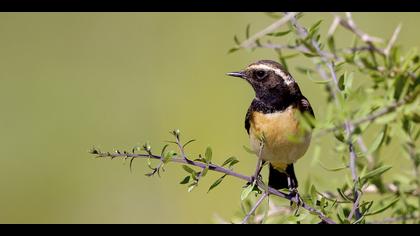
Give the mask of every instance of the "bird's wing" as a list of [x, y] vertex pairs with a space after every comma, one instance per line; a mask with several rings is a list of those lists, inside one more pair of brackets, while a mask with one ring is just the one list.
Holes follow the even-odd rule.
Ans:
[[314, 117], [315, 117], [314, 112], [309, 102], [306, 98], [307, 97], [302, 96], [302, 97], [298, 103], [298, 108], [302, 113], [304, 112], [308, 112]]
[[251, 111], [251, 106], [250, 106], [246, 114], [245, 121], [245, 129], [246, 129], [248, 134], [249, 134], [250, 124], [250, 120], [252, 109]]

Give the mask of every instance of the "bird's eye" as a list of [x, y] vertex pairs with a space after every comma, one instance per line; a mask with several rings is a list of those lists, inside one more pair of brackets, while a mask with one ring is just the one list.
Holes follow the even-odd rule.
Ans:
[[266, 73], [264, 70], [258, 70], [257, 72], [256, 70], [256, 75], [259, 79], [263, 79], [265, 77]]

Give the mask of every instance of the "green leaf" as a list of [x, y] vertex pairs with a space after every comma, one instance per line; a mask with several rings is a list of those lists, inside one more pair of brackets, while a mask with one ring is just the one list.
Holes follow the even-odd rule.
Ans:
[[392, 167], [393, 166], [385, 165], [384, 165], [367, 173], [367, 174], [362, 177], [361, 176], [361, 181], [364, 181], [372, 178], [383, 174], [385, 172], [391, 169]]
[[269, 36], [278, 37], [283, 36], [288, 34], [293, 30], [286, 30], [288, 31], [283, 31], [272, 33], [266, 34]]
[[207, 176], [206, 175], [208, 172], [208, 165], [207, 167], [203, 169], [201, 173], [201, 177]]
[[250, 24], [247, 24], [246, 29], [246, 33], [245, 31], [246, 35], [246, 39], [249, 39], [250, 35]]
[[238, 160], [234, 160], [230, 162], [229, 167], [230, 168], [236, 164], [240, 162]]
[[335, 54], [336, 51], [335, 44], [333, 36], [329, 36], [331, 37], [328, 37], [327, 42], [327, 44], [331, 52]]
[[345, 93], [348, 95], [349, 94], [352, 87], [353, 81], [353, 75], [355, 74], [351, 73], [347, 75], [346, 75], [344, 83]]
[[347, 201], [352, 202], [353, 200], [348, 197], [344, 192], [342, 189], [338, 188], [337, 187], [337, 191], [342, 198]]
[[237, 157], [232, 157], [234, 156], [231, 157], [226, 160], [225, 161], [222, 165], [222, 167], [232, 162], [236, 162], [235, 165], [238, 161], [239, 162], [236, 158]]
[[322, 165], [322, 162], [319, 162], [320, 166], [324, 169], [328, 171], [334, 172], [346, 169], [348, 168], [347, 166], [334, 168], [330, 168], [326, 167], [323, 163]]
[[318, 21], [312, 25], [309, 29], [309, 33], [311, 36], [318, 30], [319, 26], [322, 22], [324, 20], [320, 20]]
[[254, 151], [247, 147], [248, 146], [243, 145], [244, 150], [249, 153], [252, 154], [256, 154]]
[[312, 78], [310, 70], [306, 70], [306, 74], [309, 79], [315, 83], [320, 84], [326, 84], [330, 82], [331, 81], [333, 80], [317, 80], [313, 79], [313, 76]]
[[376, 151], [382, 144], [384, 140], [385, 134], [385, 130], [384, 130], [379, 133], [379, 134], [375, 139], [369, 148], [368, 153], [370, 154]]
[[241, 196], [241, 201], [245, 200], [252, 191], [254, 188], [254, 184], [251, 184], [249, 185], [242, 191]]
[[173, 156], [177, 155], [178, 154], [174, 151], [172, 150], [168, 152], [164, 155], [164, 161], [165, 163], [169, 161]]
[[233, 47], [235, 48], [232, 48], [228, 50], [228, 54], [230, 54], [234, 52], [239, 50], [241, 48], [237, 47]]
[[190, 178], [190, 176], [186, 176], [180, 183], [181, 184], [187, 184], [189, 182]]
[[240, 42], [236, 35], [234, 35], [234, 41], [236, 45], [240, 45]]
[[391, 112], [387, 114], [377, 118], [375, 121], [377, 124], [387, 124], [394, 120], [397, 116], [398, 115], [397, 112]]
[[165, 152], [166, 148], [170, 145], [168, 144], [164, 145], [164, 146], [161, 151], [161, 156], [164, 157], [165, 156]]
[[334, 134], [335, 138], [339, 141], [343, 143], [345, 143], [345, 139], [344, 135], [342, 131], [335, 131]]
[[191, 174], [195, 173], [195, 171], [193, 169], [186, 165], [182, 165], [182, 168], [187, 172]]
[[210, 162], [212, 158], [212, 151], [211, 147], [207, 147], [205, 153], [205, 159], [207, 163], [211, 163]]
[[347, 218], [345, 214], [345, 209], [339, 205], [338, 206], [337, 216], [340, 222], [344, 224], [348, 224], [350, 223], [347, 219]]
[[294, 54], [285, 55], [283, 56], [282, 54], [282, 58], [285, 59], [289, 59], [300, 55], [300, 53], [292, 53]]
[[345, 88], [345, 84], [344, 86], [345, 82], [344, 84], [345, 78], [345, 74], [344, 74], [340, 76], [338, 82], [338, 87], [342, 92]]
[[395, 100], [399, 100], [400, 98], [405, 96], [408, 90], [408, 87], [410, 83], [407, 82], [409, 81], [408, 77], [400, 76], [399, 76], [395, 79], [394, 88], [395, 88], [394, 97]]
[[190, 192], [197, 186], [197, 182], [192, 183], [190, 186], [189, 184], [188, 191], [189, 192]]
[[226, 176], [226, 174], [224, 175], [218, 179], [212, 184], [208, 190], [207, 194], [209, 192], [220, 184]]
[[314, 207], [316, 205], [317, 199], [317, 191], [314, 185], [312, 185], [310, 189], [311, 200]]
[[197, 140], [193, 139], [192, 139], [190, 140], [183, 145], [183, 149], [184, 148], [189, 144]]
[[396, 198], [389, 203], [382, 207], [370, 213], [367, 213], [366, 216], [375, 215], [383, 212], [394, 205], [396, 203], [400, 200], [398, 196], [397, 198]]

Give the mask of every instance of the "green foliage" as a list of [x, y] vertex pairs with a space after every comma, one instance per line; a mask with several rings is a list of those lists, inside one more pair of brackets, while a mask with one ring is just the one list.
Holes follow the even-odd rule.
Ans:
[[[326, 22], [322, 20], [315, 22], [307, 29], [297, 21], [304, 15], [298, 14], [286, 23], [275, 29], [259, 31], [256, 35], [251, 35], [250, 24], [245, 27], [245, 44], [235, 35], [233, 40], [235, 45], [228, 53], [244, 49], [252, 49], [265, 48], [274, 51], [283, 65], [288, 68], [289, 60], [297, 57], [306, 58], [308, 63], [295, 69], [312, 82], [314, 87], [320, 86], [326, 94], [325, 104], [320, 109], [316, 119], [305, 113], [298, 115], [302, 131], [312, 131], [313, 140], [324, 139], [333, 145], [329, 151], [317, 143], [313, 153], [314, 163], [327, 172], [337, 172], [343, 175], [334, 191], [320, 191], [321, 187], [311, 179], [306, 180], [307, 185], [304, 191], [299, 191], [299, 201], [289, 195], [297, 193], [285, 191], [275, 195], [294, 201], [277, 203], [265, 208], [264, 213], [257, 209], [253, 212], [249, 212], [256, 203], [252, 198], [268, 192], [268, 188], [258, 176], [245, 177], [232, 171], [233, 167], [240, 161], [235, 157], [229, 157], [220, 165], [213, 163], [213, 148], [208, 147], [195, 159], [189, 159], [185, 149], [195, 139], [182, 143], [180, 129], [170, 132], [175, 140], [164, 146], [159, 157], [153, 154], [151, 145], [147, 142], [142, 148], [134, 147], [131, 153], [118, 151], [114, 154], [94, 148], [90, 152], [100, 157], [119, 157], [130, 158], [130, 168], [135, 157], [147, 157], [147, 165], [152, 171], [148, 176], [158, 175], [168, 161], [182, 163], [182, 169], [188, 174], [179, 183], [187, 186], [188, 193], [196, 188], [209, 171], [215, 171], [223, 174], [210, 185], [207, 193], [218, 187], [229, 174], [250, 182], [243, 189], [240, 195], [242, 209], [241, 217], [253, 215], [248, 221], [278, 223], [318, 223], [326, 219], [345, 224], [356, 224], [387, 221], [407, 223], [420, 223], [420, 153], [418, 147], [420, 136], [420, 98], [420, 55], [416, 49], [410, 49], [405, 52], [395, 45], [395, 40], [381, 40], [389, 44], [381, 44], [373, 37], [358, 28], [349, 15], [345, 17], [336, 15], [327, 37], [322, 37], [320, 31]], [[389, 175], [392, 166], [379, 154], [392, 145], [401, 147], [401, 152], [411, 163], [411, 172]], [[334, 33], [336, 27], [341, 27], [354, 36], [353, 42], [346, 46], [335, 40]], [[334, 153], [339, 164], [324, 164], [321, 153], [328, 152]], [[268, 13], [268, 16], [279, 21], [283, 20], [282, 14]], [[275, 41], [284, 42], [286, 37], [291, 44], [283, 45]], [[248, 153], [255, 155], [255, 151], [243, 146]], [[367, 136], [373, 137], [370, 142], [364, 142]], [[295, 204], [301, 200], [305, 203], [299, 207]], [[159, 165], [154, 166], [152, 160], [158, 161]], [[167, 151], [172, 145], [177, 149]], [[242, 222], [235, 217], [232, 222]], [[299, 137], [290, 137], [297, 142]], [[269, 210], [279, 214], [268, 214]], [[143, 150], [143, 154], [136, 153]]]
[[[320, 29], [326, 24], [322, 19], [314, 23], [307, 29], [298, 22], [298, 16], [294, 21], [257, 38], [258, 44], [249, 44], [249, 49], [266, 48], [278, 54], [279, 60], [287, 69], [289, 58], [285, 56], [288, 50], [295, 58], [298, 54], [309, 59], [313, 66], [300, 64], [296, 69], [313, 82], [313, 86], [323, 86], [328, 96], [323, 110], [328, 111], [313, 120], [308, 120], [305, 116], [300, 117], [303, 129], [310, 130], [314, 127], [313, 136], [320, 138], [326, 138], [325, 134], [332, 132], [334, 138], [329, 140], [335, 144], [332, 148], [343, 163], [340, 167], [328, 167], [323, 163], [319, 154], [323, 151], [318, 144], [315, 149], [316, 163], [326, 171], [332, 172], [337, 171], [346, 175], [342, 182], [342, 186], [337, 188], [336, 194], [319, 192], [313, 184], [302, 197], [317, 209], [341, 223], [363, 223], [375, 221], [379, 222], [387, 216], [397, 222], [419, 222], [420, 196], [420, 153], [418, 147], [420, 132], [418, 124], [420, 120], [420, 100], [418, 96], [420, 89], [420, 53], [414, 48], [403, 51], [396, 43], [398, 28], [392, 40], [381, 40], [388, 43], [378, 43], [367, 33], [357, 27], [350, 15], [344, 16], [336, 15], [333, 24], [329, 28], [328, 37], [321, 37]], [[391, 168], [380, 156], [381, 150], [392, 145], [399, 145], [403, 154], [412, 162], [412, 172], [383, 178]], [[353, 41], [348, 47], [335, 40], [334, 31], [340, 26], [353, 35]], [[278, 221], [299, 223], [306, 218], [301, 215], [291, 215], [285, 220]], [[355, 169], [351, 170], [350, 151], [355, 154]], [[248, 186], [242, 193], [242, 200], [248, 195], [252, 188]], [[282, 18], [281, 14], [269, 13], [268, 16], [277, 20]], [[281, 44], [285, 39], [275, 41], [286, 36], [291, 44]], [[364, 142], [365, 136], [374, 136], [371, 142]], [[238, 41], [236, 51], [245, 48]], [[367, 195], [375, 195], [374, 200], [368, 200]], [[352, 125], [352, 129], [346, 129], [346, 123]], [[352, 172], [357, 175], [352, 177]]]

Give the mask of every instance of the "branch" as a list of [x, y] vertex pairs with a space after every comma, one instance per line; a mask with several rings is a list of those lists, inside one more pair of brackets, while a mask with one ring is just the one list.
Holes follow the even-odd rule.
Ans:
[[[420, 90], [417, 90], [411, 94], [408, 95], [399, 101], [395, 101], [391, 103], [391, 104], [381, 109], [376, 111], [365, 117], [356, 119], [356, 120], [349, 122], [354, 125], [352, 126], [357, 126], [363, 124], [367, 122], [372, 122], [378, 118], [388, 114], [394, 111], [398, 108], [404, 105], [413, 101], [419, 95], [420, 91]], [[332, 132], [345, 128], [345, 123], [338, 125], [331, 128], [328, 128], [321, 131], [317, 134], [317, 137], [322, 136], [330, 132]]]
[[[194, 161], [180, 157], [175, 156], [171, 158], [170, 157], [169, 162], [180, 163], [198, 167], [205, 169], [208, 165], [209, 170], [221, 173], [232, 176], [250, 182], [252, 181], [252, 178], [233, 171], [234, 170], [229, 169], [213, 164], [207, 164], [202, 162]], [[307, 205], [303, 202], [296, 199], [291, 195], [281, 192], [273, 188], [267, 186], [260, 181], [255, 181], [258, 187], [263, 190], [268, 190], [268, 193], [283, 198], [301, 205], [301, 207], [316, 215], [325, 222], [329, 224], [336, 224], [336, 222], [324, 215], [322, 212]], [[117, 157], [134, 158], [149, 158], [159, 160], [164, 159], [160, 155], [149, 154], [127, 153], [129, 152], [119, 153], [101, 152], [100, 150], [94, 149], [89, 152], [92, 154], [97, 155], [97, 157], [108, 157], [112, 159]]]
[[418, 90], [412, 93], [413, 94], [408, 95], [401, 100], [397, 102], [398, 101], [394, 101], [393, 103], [386, 107], [378, 111], [373, 113], [365, 118], [361, 118], [352, 122], [354, 126], [356, 126], [364, 123], [369, 121], [371, 122], [382, 116], [392, 112], [396, 110], [397, 108], [406, 104], [410, 102], [416, 98], [419, 94], [420, 90]]
[[353, 145], [351, 141], [351, 137], [353, 132], [354, 127], [348, 122], [346, 122], [346, 131], [348, 135], [349, 142], [350, 164], [350, 166], [349, 164], [351, 170], [352, 178], [354, 184], [353, 189], [353, 193], [354, 197], [353, 206], [348, 218], [349, 222], [352, 218], [354, 213], [356, 220], [360, 219], [362, 215], [361, 214], [359, 208], [359, 203], [361, 198], [361, 194], [359, 194], [358, 186], [359, 184], [357, 172], [356, 161], [357, 156]]
[[[357, 156], [352, 143], [350, 140], [349, 145], [350, 161], [350, 166], [353, 182], [354, 183], [353, 190], [354, 200], [352, 210], [349, 215], [349, 220], [355, 215], [356, 220], [361, 219], [361, 214], [359, 208], [359, 203], [361, 195], [358, 191], [358, 179], [356, 165], [356, 158]], [[327, 56], [327, 52], [321, 50], [316, 40], [312, 39], [311, 42], [317, 53], [321, 59], [327, 66], [330, 71], [330, 74], [335, 84], [334, 89], [331, 89], [331, 92], [335, 99], [335, 104], [339, 109], [339, 104], [337, 98], [337, 93], [341, 93], [338, 86], [338, 80], [335, 71], [333, 62], [329, 60]], [[294, 27], [297, 29], [300, 38], [306, 37], [308, 31], [303, 27], [298, 24], [297, 20], [294, 16], [291, 20]], [[351, 140], [351, 138], [353, 131], [353, 125], [349, 121], [345, 121], [345, 128], [348, 139]], [[354, 23], [352, 21], [350, 13], [347, 14], [349, 26], [354, 26]], [[330, 31], [335, 30], [334, 26]], [[358, 33], [362, 33], [359, 30]], [[368, 38], [365, 39], [368, 40]]]
[[395, 30], [387, 46], [384, 50], [385, 55], [386, 55], [388, 58], [392, 47], [395, 43], [398, 35], [401, 29], [401, 24], [399, 24]]
[[344, 19], [338, 15], [335, 15], [338, 20], [339, 18], [339, 24], [343, 26], [344, 28], [349, 30], [352, 32], [370, 47], [371, 50], [376, 52], [383, 56], [386, 56], [386, 53], [381, 49], [375, 46], [374, 42], [382, 42], [383, 40], [379, 38], [371, 36], [359, 29], [354, 22], [352, 18], [351, 13], [347, 12], [346, 15], [346, 19]]
[[269, 194], [266, 192], [263, 193], [263, 194], [258, 200], [253, 207], [245, 217], [241, 223], [242, 224], [246, 224], [248, 221], [250, 217], [256, 210], [266, 197], [268, 197]]
[[293, 12], [287, 14], [279, 20], [275, 22], [266, 28], [250, 37], [250, 38], [244, 41], [240, 46], [244, 48], [248, 48], [253, 44], [254, 44], [256, 40], [268, 34], [273, 32], [278, 28], [287, 23], [290, 19], [294, 17], [297, 13]]

